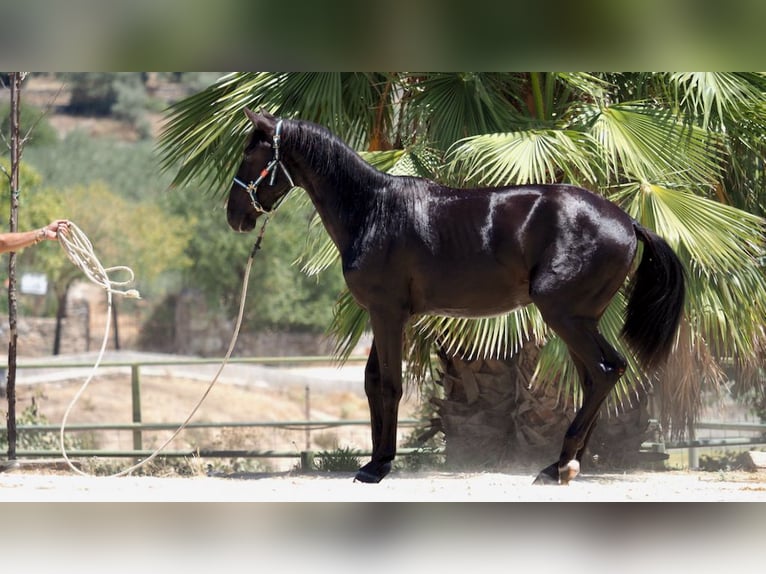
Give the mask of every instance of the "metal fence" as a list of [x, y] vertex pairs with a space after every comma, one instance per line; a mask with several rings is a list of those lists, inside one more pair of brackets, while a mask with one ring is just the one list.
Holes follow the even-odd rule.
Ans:
[[[144, 431], [176, 430], [182, 423], [143, 423], [141, 400], [141, 369], [148, 367], [183, 365], [220, 364], [222, 359], [190, 359], [186, 358], [148, 361], [105, 361], [100, 366], [106, 368], [130, 368], [132, 423], [102, 423], [70, 424], [65, 428], [69, 432], [131, 431], [133, 439], [133, 448], [128, 450], [88, 449], [75, 449], [66, 451], [69, 457], [145, 458], [154, 452], [143, 447]], [[642, 445], [642, 449], [659, 452], [676, 449], [688, 449], [690, 468], [697, 468], [697, 449], [716, 447], [722, 448], [766, 445], [766, 425], [752, 423], [699, 422], [695, 426], [695, 437], [697, 430], [735, 432], [735, 436], [721, 436], [670, 442], [647, 442]], [[186, 429], [233, 428], [274, 428], [309, 432], [344, 426], [369, 426], [369, 420], [311, 421], [307, 412], [307, 419], [288, 421], [190, 422]], [[164, 450], [159, 457], [238, 458], [289, 458], [300, 459], [302, 467], [312, 462], [314, 453], [308, 450], [258, 450], [189, 448], [178, 450]], [[272, 366], [328, 365], [333, 361], [325, 356], [297, 357], [233, 358], [228, 362], [235, 364], [254, 364]], [[88, 368], [93, 366], [79, 362], [42, 364], [19, 364], [17, 368], [51, 369]], [[51, 433], [60, 431], [60, 425], [51, 424], [20, 425], [16, 427], [20, 433]], [[18, 458], [44, 458], [55, 457], [61, 454], [58, 450], [20, 450], [16, 452]], [[428, 422], [414, 419], [399, 420], [399, 426], [403, 428], [425, 426]], [[397, 451], [399, 455], [417, 454], [422, 449], [404, 448]], [[350, 358], [351, 363], [365, 361], [365, 357]], [[428, 453], [443, 454], [442, 449], [428, 449]], [[370, 456], [372, 452], [356, 451], [361, 456]]]
[[[150, 456], [154, 451], [144, 447], [144, 433], [151, 431], [175, 430], [181, 426], [181, 422], [155, 423], [143, 421], [141, 390], [142, 370], [153, 367], [215, 365], [221, 365], [222, 359], [171, 358], [164, 360], [119, 361], [104, 361], [100, 365], [104, 372], [129, 369], [132, 422], [124, 423], [71, 423], [66, 426], [66, 433], [117, 431], [132, 432], [132, 448], [124, 450], [106, 449], [67, 449], [67, 455], [71, 458], [132, 458], [141, 459]], [[266, 428], [302, 431], [307, 434], [315, 431], [348, 426], [370, 426], [369, 420], [311, 420], [310, 413], [306, 408], [306, 420], [267, 421], [189, 422], [185, 429], [205, 429]], [[163, 450], [158, 456], [168, 458], [194, 457], [203, 458], [231, 458], [300, 459], [302, 467], [311, 464], [315, 453], [309, 450], [255, 450], [200, 448], [190, 448], [175, 450]], [[332, 364], [332, 358], [325, 356], [232, 358], [228, 364], [237, 364], [288, 367]], [[80, 362], [51, 362], [47, 363], [20, 363], [17, 369], [32, 369], [44, 371], [48, 369], [92, 369], [93, 365]], [[20, 436], [24, 433], [59, 433], [61, 424], [17, 424], [17, 430]], [[60, 456], [61, 450], [38, 449], [32, 450], [16, 449], [17, 458], [50, 458]], [[426, 423], [415, 419], [401, 419], [398, 425], [403, 428], [412, 428]], [[366, 357], [351, 357], [347, 362], [352, 364], [366, 361]], [[399, 454], [406, 455], [421, 451], [418, 449], [399, 449]], [[354, 450], [360, 456], [370, 456], [371, 452]]]

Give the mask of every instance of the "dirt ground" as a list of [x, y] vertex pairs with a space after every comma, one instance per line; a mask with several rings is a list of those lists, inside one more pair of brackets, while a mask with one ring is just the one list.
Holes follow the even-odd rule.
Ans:
[[766, 502], [766, 472], [755, 473], [743, 472], [717, 473], [677, 471], [582, 475], [568, 486], [532, 486], [533, 475], [493, 473], [424, 473], [394, 472], [376, 486], [353, 482], [353, 473], [319, 473], [305, 474], [289, 473], [233, 474], [220, 476], [170, 477], [81, 477], [69, 472], [50, 472], [21, 467], [0, 473], [0, 502], [20, 501], [27, 502], [333, 502], [658, 502]]
[[[344, 572], [439, 572], [445, 574], [496, 570], [499, 565], [512, 571], [534, 571], [551, 564], [563, 565], [568, 574], [671, 572], [718, 573], [755, 566], [763, 540], [763, 504], [672, 504], [682, 502], [766, 502], [766, 474], [669, 472], [582, 476], [568, 487], [532, 486], [530, 475], [491, 473], [393, 474], [377, 485], [354, 483], [351, 475], [250, 475], [231, 477], [157, 478], [149, 477], [93, 478], [20, 469], [0, 474], [0, 513], [4, 527], [2, 568], [4, 572], [109, 573], [162, 572]], [[661, 502], [666, 504], [501, 504], [497, 502]]]

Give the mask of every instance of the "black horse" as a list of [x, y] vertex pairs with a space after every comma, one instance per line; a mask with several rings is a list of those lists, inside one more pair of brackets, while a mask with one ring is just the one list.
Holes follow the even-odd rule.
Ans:
[[402, 394], [403, 329], [413, 315], [487, 316], [503, 313], [533, 302], [547, 323], [567, 345], [583, 387], [583, 402], [565, 436], [559, 460], [541, 471], [535, 482], [567, 484], [579, 471], [581, 459], [602, 403], [626, 369], [626, 361], [598, 331], [599, 319], [631, 271], [639, 240], [644, 243], [643, 255], [632, 280], [623, 335], [638, 358], [649, 371], [659, 366], [673, 347], [684, 304], [684, 267], [667, 243], [603, 197], [574, 186], [554, 184], [474, 189], [450, 188], [422, 178], [390, 176], [375, 169], [324, 127], [306, 121], [285, 120], [245, 110], [254, 127], [228, 196], [227, 211], [228, 225], [240, 232], [252, 231], [259, 216], [272, 210], [294, 185], [303, 188], [309, 195], [340, 254], [345, 282], [357, 302], [369, 312], [374, 340], [365, 371], [365, 389], [371, 413], [372, 458], [355, 476], [361, 482], [378, 482], [389, 473], [396, 451], [397, 410]]

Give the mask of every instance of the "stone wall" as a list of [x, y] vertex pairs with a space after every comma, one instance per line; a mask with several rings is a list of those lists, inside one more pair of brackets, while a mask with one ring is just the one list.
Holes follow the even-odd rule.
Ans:
[[[18, 316], [17, 321], [17, 353], [19, 357], [35, 357], [51, 355], [53, 351], [56, 325], [56, 318]], [[92, 341], [90, 319], [87, 307], [81, 304], [72, 304], [68, 318], [62, 319], [62, 328], [60, 342], [60, 350], [61, 354], [74, 353], [80, 353], [94, 350]], [[6, 350], [10, 340], [10, 328], [7, 314], [0, 316], [0, 343]], [[98, 335], [100, 345], [101, 331]]]
[[[202, 297], [187, 292], [176, 302], [172, 351], [179, 354], [199, 356], [223, 356], [227, 350], [234, 332], [236, 317], [224, 317], [209, 311]], [[333, 346], [331, 341], [321, 334], [264, 330], [248, 332], [249, 325], [245, 324], [240, 332], [234, 352], [234, 356], [291, 356], [326, 355], [331, 353]]]
[[[122, 301], [118, 317], [118, 326], [121, 349], [207, 357], [219, 357], [225, 354], [234, 331], [236, 317], [225, 317], [209, 311], [200, 296], [184, 295], [175, 300], [175, 312], [165, 324], [152, 326], [141, 324], [140, 313], [137, 308], [126, 309]], [[248, 332], [249, 325], [245, 324], [238, 338], [234, 352], [234, 356], [293, 356], [330, 355], [334, 344], [323, 334], [263, 330]], [[63, 319], [60, 352], [64, 354], [98, 351], [103, 343], [106, 307], [101, 297], [88, 301], [81, 299], [70, 300], [67, 317]], [[56, 325], [56, 319], [20, 315], [17, 320], [19, 357], [35, 357], [52, 355]], [[9, 339], [8, 314], [0, 316], [0, 343], [7, 350]], [[115, 349], [114, 328], [112, 324], [107, 349]]]

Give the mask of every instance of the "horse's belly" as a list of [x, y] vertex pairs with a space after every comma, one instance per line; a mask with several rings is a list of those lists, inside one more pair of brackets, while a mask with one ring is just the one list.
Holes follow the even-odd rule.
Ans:
[[459, 278], [446, 278], [438, 282], [429, 282], [421, 286], [413, 285], [412, 300], [412, 313], [422, 313], [464, 317], [477, 317], [503, 314], [530, 303], [528, 280], [524, 277], [512, 281], [507, 278], [489, 277], [467, 277], [463, 275]]

